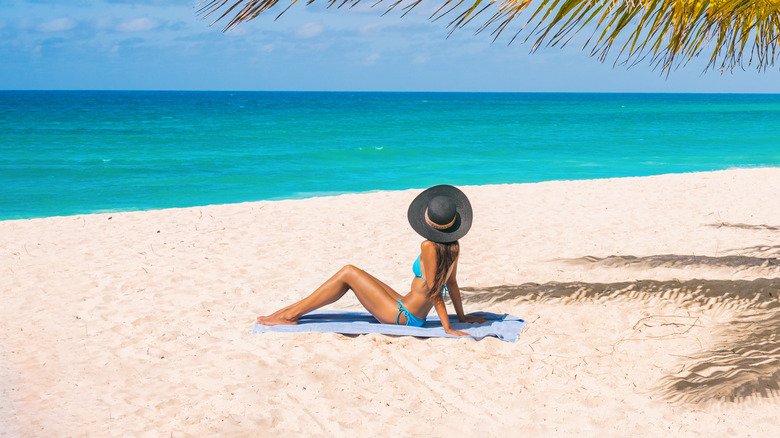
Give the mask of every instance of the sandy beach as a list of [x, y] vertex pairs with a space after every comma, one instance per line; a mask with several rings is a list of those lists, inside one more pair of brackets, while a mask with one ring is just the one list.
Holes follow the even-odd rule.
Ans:
[[[405, 294], [412, 279], [411, 267], [421, 241], [406, 222], [406, 208], [419, 190], [137, 212], [111, 213], [0, 222], [0, 437], [137, 436], [141, 437], [260, 436], [527, 436], [776, 437], [780, 430], [780, 209], [775, 188], [780, 187], [780, 167], [620, 179], [460, 187], [470, 197], [475, 214], [471, 232], [462, 241], [458, 274], [466, 310], [507, 313], [526, 319], [528, 325], [516, 344], [495, 339], [425, 339], [371, 335], [251, 333], [253, 319], [302, 298], [345, 264], [355, 264]], [[350, 294], [330, 309], [361, 310], [358, 301]]]

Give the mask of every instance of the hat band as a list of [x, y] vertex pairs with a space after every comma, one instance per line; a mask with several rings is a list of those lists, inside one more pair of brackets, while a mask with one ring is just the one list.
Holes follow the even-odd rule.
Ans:
[[426, 208], [425, 214], [425, 218], [427, 223], [432, 227], [438, 230], [443, 230], [449, 228], [455, 224], [457, 218], [457, 214], [453, 217], [452, 221], [445, 225], [440, 225], [434, 222], [429, 218], [428, 214], [428, 210]]

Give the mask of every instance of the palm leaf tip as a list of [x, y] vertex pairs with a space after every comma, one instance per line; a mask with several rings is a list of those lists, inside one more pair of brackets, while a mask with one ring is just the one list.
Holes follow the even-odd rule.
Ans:
[[[616, 64], [621, 61], [629, 66], [648, 58], [653, 66], [668, 72], [707, 52], [708, 63], [705, 69], [718, 68], [723, 71], [752, 66], [761, 71], [773, 66], [777, 56], [777, 46], [780, 39], [780, 0], [436, 0], [442, 5], [430, 18], [435, 21], [445, 16], [455, 17], [449, 22], [450, 32], [469, 25], [482, 16], [485, 22], [476, 25], [476, 32], [490, 31], [495, 39], [517, 22], [519, 28], [509, 43], [522, 33], [535, 40], [533, 51], [543, 46], [564, 46], [582, 31], [592, 33], [583, 45], [603, 62], [615, 46], [617, 51]], [[253, 19], [277, 5], [280, 0], [203, 0], [197, 7], [197, 13], [205, 18], [216, 17], [212, 24], [227, 19], [226, 31]], [[385, 0], [389, 11], [400, 7], [404, 15], [420, 4], [423, 0]], [[331, 8], [354, 7], [362, 0], [322, 0]], [[298, 1], [291, 0], [282, 13]], [[370, 0], [378, 4], [384, 0]], [[317, 0], [306, 0], [309, 5]]]

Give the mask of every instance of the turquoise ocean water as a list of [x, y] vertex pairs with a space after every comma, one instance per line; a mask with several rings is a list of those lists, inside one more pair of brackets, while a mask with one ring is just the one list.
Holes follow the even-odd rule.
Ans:
[[325, 194], [425, 187], [441, 183], [463, 185], [581, 179], [717, 170], [735, 167], [780, 166], [780, 95], [562, 94], [465, 93], [180, 92], [133, 91], [0, 91], [0, 219], [8, 219], [296, 198]]

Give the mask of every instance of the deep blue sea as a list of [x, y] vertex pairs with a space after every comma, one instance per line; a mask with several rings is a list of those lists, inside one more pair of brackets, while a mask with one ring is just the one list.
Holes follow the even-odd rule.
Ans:
[[111, 211], [139, 210], [305, 197], [327, 194], [425, 187], [442, 183], [464, 185], [600, 178], [716, 170], [737, 167], [780, 166], [780, 95], [616, 94], [256, 92], [62, 91], [0, 91], [0, 220]]

